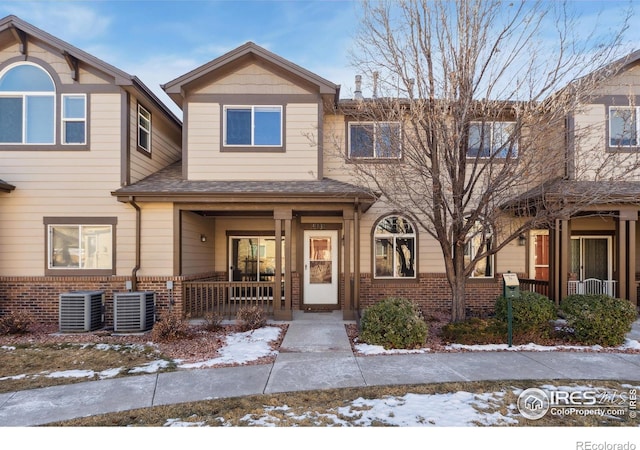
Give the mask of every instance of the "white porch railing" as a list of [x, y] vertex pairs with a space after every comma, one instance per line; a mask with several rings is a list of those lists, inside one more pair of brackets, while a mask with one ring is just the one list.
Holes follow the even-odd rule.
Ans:
[[601, 294], [608, 295], [612, 297], [616, 297], [616, 288], [617, 280], [603, 280], [592, 278], [579, 281], [575, 280], [568, 281], [568, 295], [577, 294]]

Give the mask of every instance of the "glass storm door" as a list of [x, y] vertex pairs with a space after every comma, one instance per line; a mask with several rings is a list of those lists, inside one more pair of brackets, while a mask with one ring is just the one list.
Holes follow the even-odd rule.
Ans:
[[582, 280], [593, 278], [601, 280], [611, 280], [611, 273], [610, 242], [611, 238], [607, 237], [582, 237], [571, 239], [571, 271], [578, 274], [579, 278]]
[[338, 232], [334, 230], [310, 231], [304, 231], [304, 305], [338, 305], [338, 300]]

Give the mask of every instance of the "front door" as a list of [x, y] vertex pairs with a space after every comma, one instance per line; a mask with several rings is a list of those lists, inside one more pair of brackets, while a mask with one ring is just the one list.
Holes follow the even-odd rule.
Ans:
[[338, 230], [305, 230], [304, 235], [304, 305], [338, 305]]

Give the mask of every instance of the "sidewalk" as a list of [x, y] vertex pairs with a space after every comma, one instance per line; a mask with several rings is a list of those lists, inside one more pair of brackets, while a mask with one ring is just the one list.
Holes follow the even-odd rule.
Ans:
[[[475, 352], [365, 356], [353, 356], [343, 322], [338, 315], [330, 313], [302, 314], [291, 321], [276, 361], [272, 364], [210, 369], [197, 369], [88, 382], [4, 394], [0, 394], [0, 426], [31, 426], [80, 417], [159, 405], [210, 399], [305, 390], [381, 385], [512, 379], [516, 380], [541, 379], [576, 379], [640, 381], [640, 354], [559, 352]], [[637, 321], [629, 337], [640, 340], [640, 326]]]

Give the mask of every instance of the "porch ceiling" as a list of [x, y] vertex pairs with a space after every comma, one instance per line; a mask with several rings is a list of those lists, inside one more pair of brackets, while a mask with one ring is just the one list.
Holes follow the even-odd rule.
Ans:
[[128, 201], [133, 197], [138, 201], [190, 201], [194, 202], [213, 201], [221, 203], [234, 202], [287, 203], [301, 202], [336, 203], [359, 203], [366, 208], [378, 199], [373, 194], [357, 186], [327, 178], [305, 181], [296, 180], [288, 181], [224, 181], [184, 180], [182, 176], [182, 164], [178, 162], [138, 182], [111, 192], [121, 201]]

